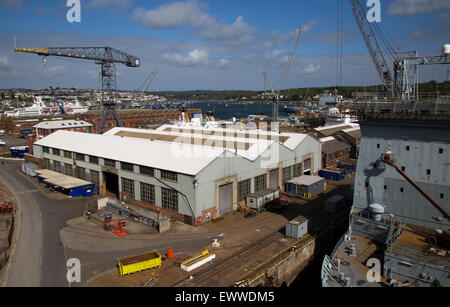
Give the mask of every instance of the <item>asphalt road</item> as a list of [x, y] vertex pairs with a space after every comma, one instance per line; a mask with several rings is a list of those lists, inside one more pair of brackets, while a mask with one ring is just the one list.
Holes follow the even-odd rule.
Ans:
[[[7, 270], [5, 286], [28, 287], [44, 287], [51, 286], [61, 287], [82, 285], [96, 275], [114, 268], [118, 258], [131, 256], [156, 249], [162, 251], [168, 248], [176, 246], [178, 252], [190, 253], [199, 250], [212, 242], [212, 234], [207, 233], [167, 237], [163, 235], [150, 235], [146, 237], [137, 239], [113, 237], [109, 234], [82, 231], [68, 227], [67, 221], [81, 216], [86, 208], [87, 200], [82, 198], [71, 200], [59, 200], [47, 197], [38, 187], [35, 179], [28, 178], [20, 172], [21, 162], [9, 162], [0, 165], [0, 179], [7, 184], [18, 200], [20, 223], [16, 229], [18, 236], [17, 242], [10, 266]], [[78, 258], [81, 263], [81, 284], [69, 284], [66, 279], [67, 268], [66, 263], [69, 258]], [[62, 236], [63, 232], [72, 234]]]
[[11, 147], [24, 146], [28, 146], [28, 140], [25, 136], [25, 138], [17, 138], [17, 137], [5, 134], [5, 135], [0, 137], [0, 140], [2, 140], [7, 144], [0, 150], [0, 154], [10, 154], [10, 149]]

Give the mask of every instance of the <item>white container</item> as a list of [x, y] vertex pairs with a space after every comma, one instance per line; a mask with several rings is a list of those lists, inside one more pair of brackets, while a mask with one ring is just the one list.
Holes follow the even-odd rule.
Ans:
[[442, 53], [444, 54], [442, 55], [446, 55], [450, 54], [450, 44], [445, 44], [443, 47]]
[[269, 202], [279, 197], [279, 190], [277, 189], [271, 189], [267, 190], [264, 190], [257, 193], [252, 194], [248, 195], [246, 201], [246, 205], [251, 208], [257, 210], [263, 207]]

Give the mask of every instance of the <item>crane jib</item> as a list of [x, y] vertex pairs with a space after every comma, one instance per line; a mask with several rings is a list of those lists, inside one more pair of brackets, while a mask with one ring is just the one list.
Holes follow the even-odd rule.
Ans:
[[15, 52], [33, 53], [42, 56], [57, 56], [99, 61], [101, 63], [109, 62], [110, 63], [120, 63], [130, 67], [140, 67], [140, 59], [136, 57], [116, 49], [108, 47], [52, 47], [50, 48], [15, 48]]

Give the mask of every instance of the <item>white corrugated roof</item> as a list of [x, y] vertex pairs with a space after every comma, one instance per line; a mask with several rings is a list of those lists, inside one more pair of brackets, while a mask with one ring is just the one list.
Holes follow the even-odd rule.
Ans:
[[331, 129], [349, 127], [359, 127], [359, 124], [349, 123], [347, 124], [340, 124], [329, 126], [322, 127], [318, 128], [313, 129], [315, 130], [320, 131]]
[[42, 129], [63, 129], [68, 128], [68, 129], [72, 128], [87, 127], [93, 126], [93, 125], [84, 121], [70, 120], [63, 120], [59, 121], [45, 121], [33, 126], [33, 128]]
[[304, 185], [308, 186], [324, 180], [324, 178], [317, 176], [301, 176], [288, 181], [288, 183], [291, 183], [299, 185]]
[[330, 137], [321, 138], [320, 141], [322, 143], [324, 143], [336, 140], [334, 137], [330, 136]]
[[[194, 127], [186, 127], [174, 125], [164, 125], [155, 130], [148, 130], [116, 127], [103, 134], [106, 135], [113, 136], [121, 131], [125, 131], [151, 134], [155, 133], [163, 135], [174, 135], [182, 137], [188, 137], [193, 136], [202, 137], [200, 136], [206, 137], [211, 140], [223, 140], [223, 142], [237, 142], [250, 144], [250, 148], [247, 150], [238, 150], [236, 153], [234, 150], [228, 149], [227, 150], [235, 153], [240, 156], [250, 160], [254, 160], [260, 156], [275, 141], [262, 138], [252, 138], [238, 137], [234, 136], [234, 133], [250, 133], [250, 135], [287, 137], [289, 139], [281, 144], [293, 151], [307, 136], [307, 134], [291, 133], [281, 133], [258, 130], [245, 130], [241, 131], [237, 129], [210, 128]], [[184, 129], [193, 130], [199, 134], [183, 133], [175, 131], [164, 131], [168, 128], [177, 129]], [[208, 131], [222, 133], [222, 135], [208, 135]]]
[[129, 163], [191, 175], [196, 175], [211, 162], [224, 153], [225, 149], [221, 149], [192, 145], [171, 143], [124, 137], [90, 134], [60, 130], [42, 139], [35, 143], [37, 145], [60, 149], [109, 159]]
[[360, 127], [359, 126], [352, 128], [343, 130], [341, 131], [348, 133], [346, 132], [351, 132], [360, 130]]

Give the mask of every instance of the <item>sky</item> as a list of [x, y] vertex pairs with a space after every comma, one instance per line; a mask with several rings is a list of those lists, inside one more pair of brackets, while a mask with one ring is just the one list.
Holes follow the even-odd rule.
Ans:
[[[160, 69], [151, 86], [149, 91], [216, 90], [264, 90], [263, 72], [266, 71], [273, 86], [277, 89], [290, 52], [293, 48], [298, 26], [307, 25], [298, 45], [283, 88], [317, 87], [339, 85], [372, 85], [381, 83], [351, 11], [349, 0], [189, 0], [185, 1], [151, 0], [81, 0], [80, 22], [69, 23], [66, 17], [68, 11], [67, 0], [0, 0], [0, 88], [26, 88], [37, 89], [53, 87], [96, 88], [99, 82], [98, 74], [101, 68], [92, 61], [49, 57], [45, 66], [40, 56], [14, 52], [14, 36], [18, 47], [96, 47], [109, 46], [141, 58], [141, 68], [130, 68], [117, 63], [117, 88], [124, 90], [140, 89], [153, 70]], [[381, 26], [394, 46], [400, 50], [417, 50], [420, 55], [439, 55], [443, 45], [450, 42], [450, 0], [381, 0]], [[448, 66], [420, 66], [419, 81], [447, 80]], [[343, 12], [342, 51], [342, 80], [337, 73], [337, 33], [340, 4]], [[368, 0], [361, 0], [362, 5], [367, 5]]]

